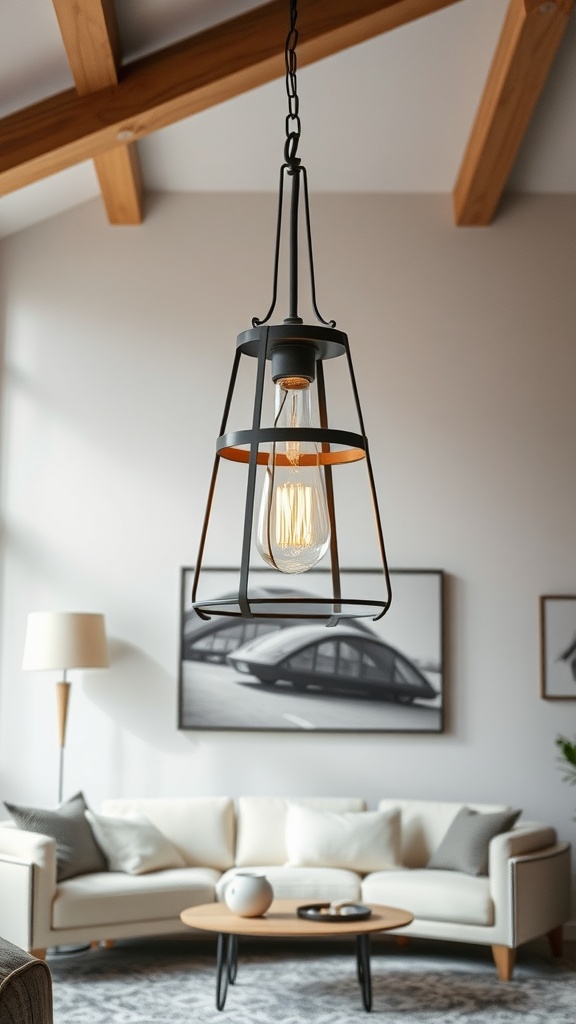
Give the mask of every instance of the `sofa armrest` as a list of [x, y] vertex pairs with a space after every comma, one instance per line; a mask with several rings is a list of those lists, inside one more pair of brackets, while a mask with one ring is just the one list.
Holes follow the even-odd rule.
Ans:
[[497, 908], [508, 906], [510, 885], [509, 872], [509, 863], [511, 858], [534, 852], [555, 845], [557, 838], [555, 829], [547, 825], [535, 822], [527, 822], [519, 825], [511, 831], [499, 834], [491, 840], [489, 847], [489, 872], [491, 895]]
[[0, 934], [17, 945], [28, 949], [43, 948], [46, 944], [46, 938], [51, 926], [52, 904], [56, 891], [56, 842], [47, 836], [11, 827], [1, 827], [0, 832], [0, 874], [3, 896], [0, 902]]
[[550, 931], [565, 922], [570, 917], [570, 845], [558, 842], [553, 827], [534, 822], [526, 822], [519, 825], [512, 831], [497, 836], [491, 841], [489, 851], [489, 869], [490, 887], [495, 910], [495, 921], [505, 927], [508, 938], [507, 944], [513, 947]]
[[510, 866], [513, 900], [512, 904], [514, 944], [519, 945], [543, 934], [547, 934], [562, 925], [570, 918], [571, 908], [571, 848], [569, 843], [558, 843], [550, 847], [511, 859]]
[[32, 863], [19, 861], [6, 855], [0, 855], [0, 891], [2, 895], [0, 902], [0, 935], [9, 941], [24, 949], [32, 948], [31, 940], [33, 873], [34, 867]]
[[537, 822], [524, 822], [517, 825], [514, 829], [496, 836], [491, 840], [489, 847], [489, 874], [491, 881], [507, 870], [507, 863], [511, 857], [528, 853], [554, 845], [557, 841], [557, 834], [553, 827]]
[[33, 863], [46, 870], [49, 874], [53, 874], [53, 884], [56, 885], [56, 843], [51, 837], [41, 834], [20, 829], [4, 823], [0, 829], [0, 857], [5, 855]]

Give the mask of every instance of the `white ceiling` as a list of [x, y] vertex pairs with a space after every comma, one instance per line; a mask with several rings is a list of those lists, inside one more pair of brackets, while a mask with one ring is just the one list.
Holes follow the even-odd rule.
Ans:
[[[299, 71], [298, 80], [302, 122], [302, 137], [299, 153], [308, 169], [312, 191], [451, 192], [502, 23], [508, 0], [463, 0], [455, 5]], [[138, 143], [146, 189], [165, 191], [276, 191], [279, 167], [282, 161], [286, 100], [283, 81], [277, 81], [169, 127]], [[576, 192], [576, 18], [574, 14], [508, 184], [511, 189], [527, 192]], [[0, 116], [73, 85], [51, 0], [2, 0], [0, 43]], [[115, 0], [125, 59], [129, 60], [259, 5], [253, 0]], [[92, 164], [87, 162], [0, 199], [0, 236], [6, 235], [100, 194]]]

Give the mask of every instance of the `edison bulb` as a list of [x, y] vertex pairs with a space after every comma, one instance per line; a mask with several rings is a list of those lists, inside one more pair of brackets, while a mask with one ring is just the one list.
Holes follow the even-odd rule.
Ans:
[[[323, 471], [320, 465], [320, 446], [314, 442], [295, 439], [273, 445], [267, 466], [256, 531], [256, 544], [260, 555], [266, 563], [283, 572], [291, 574], [305, 572], [318, 563], [327, 551], [330, 539], [330, 525]], [[301, 376], [280, 379], [275, 386], [275, 427], [301, 428], [311, 426], [311, 407], [310, 382]]]

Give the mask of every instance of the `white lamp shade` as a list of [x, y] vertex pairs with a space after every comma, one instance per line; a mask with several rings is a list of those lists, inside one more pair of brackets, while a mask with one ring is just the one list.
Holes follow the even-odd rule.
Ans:
[[22, 668], [26, 671], [61, 670], [76, 668], [101, 668], [109, 666], [104, 622], [104, 616], [96, 613], [42, 612], [32, 612], [28, 616]]

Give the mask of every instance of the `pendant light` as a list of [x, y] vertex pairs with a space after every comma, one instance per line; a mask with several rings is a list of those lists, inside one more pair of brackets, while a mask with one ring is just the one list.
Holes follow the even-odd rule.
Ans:
[[[347, 335], [320, 315], [316, 299], [307, 174], [297, 154], [301, 131], [296, 75], [297, 1], [289, 0], [290, 24], [285, 46], [286, 86], [288, 101], [284, 155], [280, 176], [271, 306], [263, 319], [253, 318], [252, 328], [239, 334], [220, 430], [192, 588], [192, 605], [203, 620], [218, 615], [259, 619], [287, 618], [319, 620], [334, 626], [341, 618], [360, 617], [381, 618], [391, 605], [391, 586], [371, 463]], [[336, 520], [334, 474], [346, 473], [348, 465], [362, 461], [367, 471], [368, 501], [373, 509], [376, 548], [381, 570], [382, 593], [376, 598], [343, 594]], [[224, 461], [242, 464], [246, 469], [239, 577], [233, 594], [207, 599], [201, 595], [206, 542], [215, 507], [218, 475]], [[357, 423], [356, 431], [334, 429], [328, 422], [324, 363], [334, 359], [344, 359]], [[241, 365], [249, 361], [256, 370], [251, 428], [229, 432], [228, 423]], [[286, 182], [290, 184], [290, 207], [285, 216], [288, 222], [288, 314], [281, 324], [270, 325], [277, 299]], [[298, 269], [301, 199], [310, 279], [310, 301], [317, 323], [307, 326], [298, 314]], [[330, 595], [318, 596], [286, 589], [286, 581], [318, 564], [326, 556], [329, 564]], [[251, 586], [250, 572], [255, 551], [272, 571], [273, 585], [259, 590]], [[264, 404], [268, 366], [274, 387], [274, 411], [265, 412]], [[231, 525], [235, 514], [226, 506]], [[348, 501], [356, 500], [356, 495], [348, 494]]]

